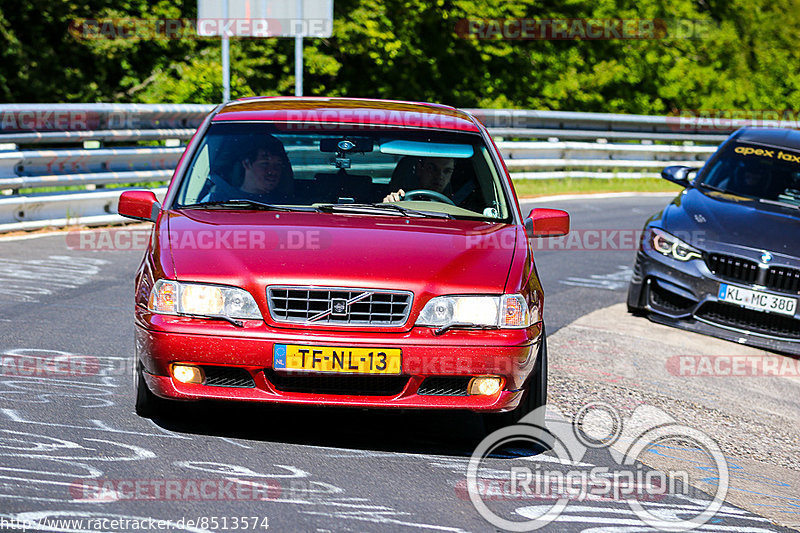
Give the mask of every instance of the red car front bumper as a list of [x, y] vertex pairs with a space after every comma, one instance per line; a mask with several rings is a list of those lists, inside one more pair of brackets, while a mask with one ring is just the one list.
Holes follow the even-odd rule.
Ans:
[[[541, 323], [524, 330], [451, 331], [436, 337], [431, 328], [414, 328], [408, 332], [393, 333], [373, 331], [329, 331], [271, 327], [260, 321], [245, 321], [241, 328], [219, 321], [151, 314], [137, 307], [136, 342], [137, 356], [142, 362], [147, 386], [159, 397], [181, 400], [209, 399], [377, 408], [420, 409], [465, 409], [477, 411], [507, 411], [517, 406], [522, 396], [521, 390], [534, 366], [541, 332]], [[402, 350], [402, 389], [390, 394], [376, 395], [356, 393], [325, 393], [281, 390], [270, 378], [273, 374], [273, 348], [276, 343], [322, 346], [398, 348]], [[244, 370], [251, 376], [254, 386], [238, 387], [180, 383], [171, 377], [169, 366], [174, 363], [230, 367]], [[493, 395], [442, 395], [420, 394], [420, 386], [427, 377], [479, 376], [496, 374], [504, 379], [503, 390]], [[332, 376], [327, 374], [301, 372], [303, 376]]]

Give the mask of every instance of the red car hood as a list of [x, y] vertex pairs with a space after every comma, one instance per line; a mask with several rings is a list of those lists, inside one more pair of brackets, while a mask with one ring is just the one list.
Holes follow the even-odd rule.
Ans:
[[226, 211], [185, 211], [168, 212], [169, 244], [163, 243], [162, 253], [171, 253], [178, 280], [210, 282], [244, 287], [256, 295], [262, 294], [266, 285], [285, 284], [396, 289], [412, 291], [416, 294], [503, 293], [519, 233], [516, 226], [472, 221], [310, 213]]

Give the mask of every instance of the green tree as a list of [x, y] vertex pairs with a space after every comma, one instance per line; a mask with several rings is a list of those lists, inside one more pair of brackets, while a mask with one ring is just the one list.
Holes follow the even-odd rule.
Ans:
[[[332, 38], [304, 40], [305, 94], [435, 101], [463, 107], [505, 107], [662, 114], [685, 109], [797, 109], [800, 105], [800, 76], [795, 69], [800, 51], [794, 41], [800, 27], [800, 0], [596, 0], [336, 0]], [[218, 102], [221, 97], [221, 55], [219, 39], [113, 38], [82, 38], [69, 30], [81, 19], [190, 19], [196, 17], [196, 0], [149, 2], [145, 0], [31, 0], [23, 4], [0, 3], [0, 100], [7, 102]], [[469, 20], [586, 19], [661, 20], [669, 27], [677, 21], [695, 21], [703, 33], [687, 37], [673, 32], [652, 39], [546, 40], [478, 39], [464, 33]], [[294, 87], [294, 47], [292, 39], [235, 39], [231, 40], [232, 96], [291, 95]]]

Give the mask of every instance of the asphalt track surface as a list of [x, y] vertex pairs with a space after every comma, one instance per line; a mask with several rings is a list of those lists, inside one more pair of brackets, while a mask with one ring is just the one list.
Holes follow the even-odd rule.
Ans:
[[[384, 531], [500, 531], [479, 515], [463, 491], [468, 458], [483, 437], [481, 421], [469, 413], [398, 413], [205, 404], [177, 407], [169, 417], [146, 421], [134, 415], [131, 363], [133, 350], [132, 281], [142, 250], [81, 250], [74, 235], [59, 235], [0, 242], [0, 350], [4, 363], [0, 390], [0, 529], [38, 531], [261, 531]], [[546, 319], [549, 336], [589, 312], [623, 302], [635, 245], [626, 245], [625, 237], [608, 236], [609, 231], [638, 232], [647, 216], [667, 203], [667, 197], [561, 201], [552, 206], [569, 210], [576, 230], [606, 231], [606, 249], [594, 249], [598, 234], [590, 233], [570, 249], [541, 249], [536, 252], [537, 267], [546, 289]], [[546, 531], [651, 531], [623, 502], [612, 500], [573, 502]], [[766, 519], [732, 505], [725, 505], [701, 531], [786, 531]], [[83, 375], [63, 375], [53, 372], [28, 377], [8, 367], [21, 361], [59, 361], [82, 361], [94, 370]], [[490, 466], [503, 473], [514, 465], [557, 464], [551, 455], [512, 447], [492, 457]], [[664, 514], [689, 514], [710, 497], [690, 490], [690, 495], [670, 496], [646, 504]], [[513, 521], [532, 514], [542, 502], [499, 501], [492, 504], [495, 511]], [[582, 466], [614, 466], [608, 450], [591, 449], [582, 458]]]

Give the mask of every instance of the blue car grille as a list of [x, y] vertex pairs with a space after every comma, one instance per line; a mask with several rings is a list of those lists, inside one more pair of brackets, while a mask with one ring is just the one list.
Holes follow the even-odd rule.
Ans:
[[797, 294], [800, 290], [800, 270], [787, 267], [772, 266], [768, 268], [760, 268], [758, 262], [734, 256], [719, 254], [709, 254], [706, 259], [706, 263], [712, 273], [724, 279], [747, 284], [759, 284], [776, 291]]
[[670, 291], [658, 285], [658, 283], [653, 283], [649, 291], [650, 301], [651, 305], [671, 314], [676, 313], [687, 313], [696, 303]]
[[800, 270], [781, 267], [771, 267], [767, 275], [766, 286], [774, 289], [778, 291], [797, 293], [800, 289]]
[[758, 277], [759, 266], [757, 262], [733, 256], [718, 254], [709, 254], [706, 260], [707, 265], [712, 272], [719, 277], [735, 281], [751, 284], [755, 283]]
[[786, 316], [751, 310], [719, 302], [708, 302], [699, 309], [696, 316], [710, 322], [766, 335], [792, 339], [800, 339], [800, 321]]

